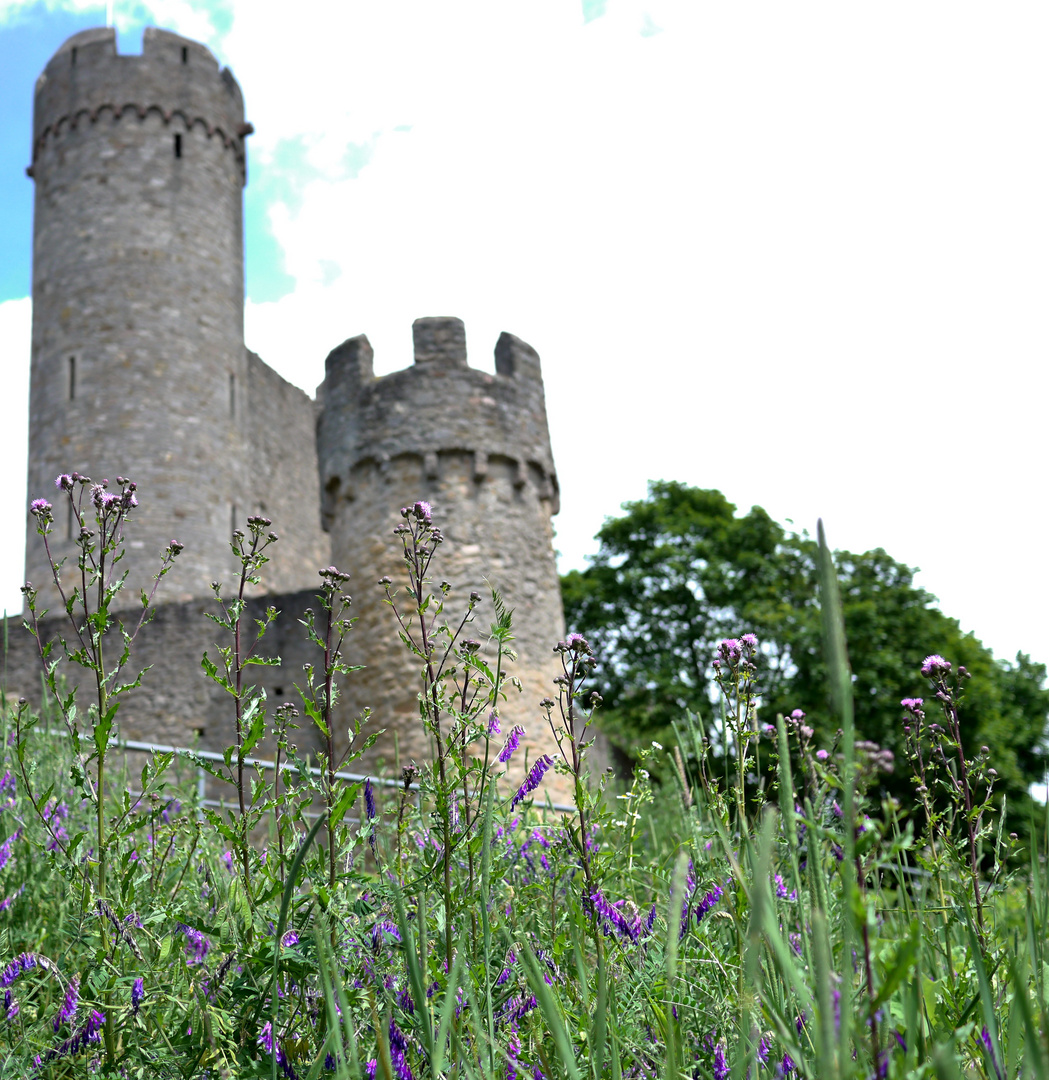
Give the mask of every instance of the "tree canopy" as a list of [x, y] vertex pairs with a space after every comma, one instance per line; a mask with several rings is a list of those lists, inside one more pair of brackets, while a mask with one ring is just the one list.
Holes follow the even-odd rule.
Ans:
[[[586, 635], [602, 662], [603, 725], [618, 750], [629, 757], [652, 740], [666, 740], [671, 723], [689, 710], [710, 717], [714, 700], [711, 664], [718, 640], [751, 631], [760, 638], [762, 654], [762, 716], [769, 722], [800, 707], [819, 737], [829, 743], [839, 724], [831, 712], [822, 653], [816, 541], [785, 529], [758, 506], [741, 515], [721, 492], [662, 481], [650, 483], [648, 498], [623, 505], [624, 515], [607, 520], [597, 535], [600, 547], [587, 570], [570, 572], [561, 579], [568, 627]], [[963, 739], [968, 753], [990, 745], [1001, 790], [1018, 811], [1030, 784], [1044, 777], [1049, 693], [1045, 688], [1046, 668], [1021, 652], [1012, 663], [995, 659], [989, 649], [936, 607], [936, 598], [914, 583], [915, 571], [878, 549], [861, 554], [835, 552], [854, 687], [857, 735], [895, 752], [898, 766], [884, 787], [901, 798], [911, 798], [905, 757], [900, 699], [928, 693], [919, 669], [926, 654], [937, 653], [972, 672], [962, 707]]]

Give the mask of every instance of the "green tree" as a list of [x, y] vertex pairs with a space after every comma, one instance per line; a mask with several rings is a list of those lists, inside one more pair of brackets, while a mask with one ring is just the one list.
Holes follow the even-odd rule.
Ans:
[[[690, 710], [709, 719], [713, 712], [712, 661], [718, 640], [753, 631], [763, 644], [762, 713], [766, 720], [800, 707], [826, 746], [838, 726], [830, 710], [821, 644], [815, 541], [782, 528], [757, 506], [742, 516], [720, 492], [664, 481], [650, 483], [648, 498], [624, 505], [624, 516], [608, 519], [598, 534], [599, 549], [588, 570], [569, 572], [562, 581], [568, 627], [588, 636], [602, 662], [603, 726], [618, 749], [629, 758], [653, 739], [667, 740], [671, 722]], [[914, 584], [914, 571], [879, 549], [861, 554], [836, 552], [855, 695], [856, 725], [860, 736], [895, 752], [897, 769], [885, 779], [885, 789], [909, 804], [912, 794], [903, 746], [901, 697], [928, 696], [919, 668], [925, 655], [936, 652], [972, 672], [963, 705], [963, 740], [970, 754], [986, 743], [1012, 808], [1012, 827], [1026, 814], [1027, 786], [1044, 778], [1049, 704], [1045, 666], [1020, 653], [1013, 663], [996, 660], [984, 645], [936, 607], [935, 597]]]

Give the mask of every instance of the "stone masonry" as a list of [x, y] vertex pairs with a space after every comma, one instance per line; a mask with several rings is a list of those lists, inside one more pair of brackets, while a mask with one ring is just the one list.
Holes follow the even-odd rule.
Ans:
[[[403, 580], [395, 528], [401, 506], [427, 499], [446, 537], [434, 572], [452, 584], [447, 608], [459, 612], [474, 588], [486, 597], [468, 634], [484, 642], [493, 616], [487, 585], [497, 588], [514, 611], [520, 694], [511, 688], [502, 721], [525, 725], [528, 757], [553, 750], [537, 701], [553, 692], [554, 643], [565, 634], [550, 518], [558, 509], [558, 485], [549, 443], [539, 357], [510, 333], [499, 337], [494, 376], [467, 366], [464, 324], [448, 317], [416, 320], [414, 367], [376, 379], [367, 338], [352, 338], [331, 352], [315, 403], [245, 348], [243, 337], [242, 187], [246, 181], [244, 139], [251, 134], [237, 82], [199, 43], [153, 28], [145, 32], [142, 56], [118, 56], [113, 29], [94, 29], [74, 35], [55, 53], [36, 85], [31, 175], [36, 183], [28, 494], [56, 503], [52, 548], [73, 568], [76, 548], [53, 479], [73, 469], [99, 480], [125, 474], [137, 482], [140, 500], [131, 535], [128, 600], [133, 603], [172, 538], [186, 546], [161, 588], [159, 613], [139, 638], [136, 666], [153, 667], [119, 716], [126, 737], [221, 749], [234, 740], [229, 700], [201, 674], [201, 656], [225, 643], [204, 612], [214, 609], [211, 582], [233, 592], [231, 534], [251, 513], [267, 516], [280, 536], [250, 614], [274, 607], [280, 612], [264, 646], [283, 665], [253, 669], [274, 705], [295, 697], [304, 662], [316, 662], [300, 625], [323, 565], [350, 571], [357, 624], [349, 639], [349, 661], [367, 665], [344, 685], [339, 728], [370, 708], [370, 724], [387, 732], [365, 764], [374, 769], [430, 755], [418, 718], [419, 675], [404, 654], [378, 579]], [[30, 635], [12, 630], [7, 665], [7, 693], [39, 698], [39, 661]], [[26, 575], [53, 611], [60, 605], [33, 519], [28, 522]], [[57, 618], [43, 625], [44, 638], [56, 634]]]

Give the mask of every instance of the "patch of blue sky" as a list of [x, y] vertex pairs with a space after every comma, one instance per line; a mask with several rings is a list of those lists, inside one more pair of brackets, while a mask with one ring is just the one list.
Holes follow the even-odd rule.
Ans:
[[[302, 207], [306, 187], [314, 181], [351, 179], [356, 177], [372, 158], [378, 136], [362, 144], [348, 143], [337, 173], [324, 172], [311, 162], [308, 143], [302, 136], [280, 140], [270, 155], [264, 155], [253, 150], [252, 141], [248, 140], [248, 183], [245, 190], [244, 213], [245, 235], [245, 290], [247, 298], [256, 303], [273, 302], [293, 292], [297, 281], [286, 270], [283, 250], [272, 229], [270, 211], [273, 206], [283, 204], [293, 218]], [[323, 270], [326, 285], [338, 275], [333, 264]]]
[[67, 37], [81, 30], [104, 23], [105, 5], [74, 12], [53, 9], [52, 5], [41, 2], [9, 11], [0, 23], [0, 254], [0, 302], [30, 295], [33, 183], [25, 173], [31, 154], [33, 92], [36, 79], [54, 52]]

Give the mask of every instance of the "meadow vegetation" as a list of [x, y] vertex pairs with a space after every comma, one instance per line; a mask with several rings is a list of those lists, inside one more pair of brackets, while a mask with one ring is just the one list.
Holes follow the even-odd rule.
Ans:
[[[1046, 820], [1031, 820], [1023, 838], [1005, 826], [994, 750], [967, 746], [972, 675], [961, 660], [929, 650], [913, 672], [925, 693], [890, 703], [898, 753], [858, 736], [838, 580], [822, 531], [814, 544], [823, 680], [819, 700], [768, 711], [762, 697], [774, 660], [751, 624], [734, 627], [704, 647], [717, 703], [695, 703], [661, 724], [663, 739], [635, 749], [633, 776], [620, 784], [593, 775], [587, 760], [602, 690], [615, 681], [583, 625], [554, 647], [561, 672], [532, 722], [549, 725], [556, 751], [529, 762], [519, 787], [501, 782], [522, 734], [500, 719], [513, 676], [513, 619], [497, 593], [460, 599], [440, 581], [441, 531], [424, 501], [402, 510], [403, 578], [379, 581], [395, 625], [422, 672], [419, 717], [434, 744], [433, 760], [408, 765], [392, 786], [342, 779], [372, 737], [354, 721], [348, 753], [337, 759], [333, 730], [345, 637], [355, 631], [343, 573], [324, 568], [316, 608], [302, 619], [318, 659], [302, 681], [299, 705], [270, 712], [250, 678], [266, 623], [244, 620], [245, 592], [264, 575], [271, 523], [256, 516], [233, 541], [243, 573], [229, 596], [216, 589], [215, 619], [228, 641], [204, 666], [229, 695], [235, 740], [221, 761], [189, 760], [225, 789], [227, 810], [199, 804], [187, 760], [157, 753], [139, 775], [127, 777], [116, 739], [121, 702], [150, 677], [134, 668], [134, 637], [152, 609], [149, 588], [134, 620], [117, 614], [124, 545], [138, 499], [130, 480], [110, 488], [71, 473], [57, 482], [79, 523], [77, 585], [66, 596], [66, 647], [40, 644], [47, 696], [43, 709], [6, 701], [0, 721], [0, 1076], [437, 1078], [821, 1080], [921, 1077], [1049, 1080]], [[555, 812], [543, 791], [550, 770], [566, 775], [575, 809]], [[73, 663], [89, 673], [90, 701], [66, 692], [62, 670]], [[264, 737], [276, 747], [283, 767], [264, 774], [250, 763]], [[57, 512], [40, 498], [31, 507], [45, 544]], [[38, 595], [27, 586], [27, 625], [39, 628]], [[164, 553], [153, 588], [180, 554], [175, 544]], [[906, 799], [885, 784], [890, 770], [909, 784]]]

